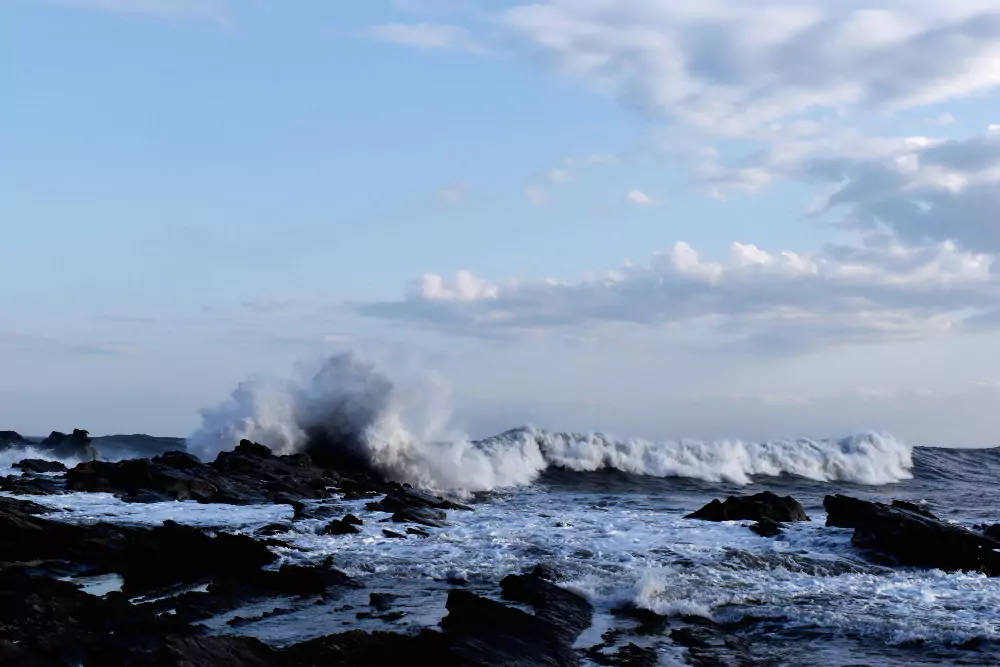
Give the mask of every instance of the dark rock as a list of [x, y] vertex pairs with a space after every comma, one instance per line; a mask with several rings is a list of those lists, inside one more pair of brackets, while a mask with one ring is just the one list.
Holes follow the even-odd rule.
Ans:
[[504, 599], [531, 605], [536, 611], [536, 616], [545, 621], [570, 645], [585, 630], [589, 627], [592, 621], [593, 609], [590, 603], [581, 596], [566, 590], [535, 574], [527, 575], [508, 575], [500, 583]]
[[406, 487], [402, 487], [398, 490], [389, 493], [378, 503], [372, 503], [369, 509], [376, 511], [382, 511], [389, 512], [394, 514], [403, 510], [413, 508], [428, 508], [440, 510], [458, 509], [463, 510], [471, 510], [470, 507], [453, 502], [444, 498]]
[[918, 504], [907, 501], [899, 500], [893, 500], [890, 506], [910, 511], [932, 519], [939, 519], [934, 514], [920, 507]]
[[633, 643], [629, 643], [619, 648], [616, 652], [609, 654], [600, 649], [604, 647], [595, 647], [587, 651], [587, 657], [597, 664], [609, 667], [653, 667], [659, 664], [659, 657], [655, 649], [648, 647], [640, 647]]
[[990, 525], [984, 525], [979, 527], [985, 536], [989, 537], [993, 539], [1000, 540], [1000, 524], [994, 524]]
[[713, 521], [751, 520], [756, 521], [768, 519], [778, 522], [808, 521], [809, 519], [800, 503], [790, 496], [781, 497], [768, 491], [751, 496], [730, 496], [723, 503], [717, 499], [684, 518], [699, 519]]
[[55, 456], [59, 458], [75, 458], [85, 460], [93, 460], [97, 458], [98, 453], [91, 443], [88, 430], [74, 429], [71, 435], [54, 431], [39, 444], [40, 448], [48, 450]]
[[355, 667], [399, 667], [403, 665], [426, 665], [436, 667], [460, 667], [461, 663], [450, 651], [446, 637], [439, 632], [425, 630], [415, 635], [409, 635], [381, 632], [368, 633], [357, 630], [349, 632], [326, 636], [292, 646], [282, 652], [288, 667], [332, 667], [340, 665]]
[[14, 467], [28, 473], [46, 473], [67, 472], [67, 467], [59, 461], [51, 461], [40, 459], [25, 459], [14, 465]]
[[962, 570], [982, 572], [990, 576], [1000, 576], [1000, 541], [984, 535], [899, 506], [893, 506], [836, 495], [824, 498], [824, 506], [828, 514], [827, 525], [854, 528], [853, 544], [892, 564], [897, 565], [937, 568], [948, 571]]
[[363, 525], [363, 521], [359, 518], [351, 514], [348, 514], [343, 517], [342, 522], [353, 525]]
[[14, 431], [0, 431], [0, 449], [4, 449], [14, 445], [26, 444], [27, 442], [20, 434]]
[[430, 533], [422, 529], [410, 527], [407, 527], [406, 532], [409, 535], [413, 535], [426, 538], [430, 537]]
[[545, 667], [566, 667], [579, 665], [579, 658], [562, 630], [538, 616], [462, 590], [455, 589], [450, 591], [447, 603], [448, 615], [440, 622], [449, 639], [452, 651], [461, 660], [461, 664], [473, 666]]
[[750, 530], [762, 537], [775, 537], [782, 534], [784, 526], [783, 524], [769, 519], [763, 519], [750, 526]]
[[253, 589], [271, 594], [302, 596], [324, 595], [330, 588], [341, 586], [350, 586], [354, 583], [346, 573], [324, 566], [311, 567], [289, 564], [285, 564], [278, 571], [266, 570], [259, 571], [240, 583], [248, 582]]
[[331, 496], [332, 472], [314, 466], [308, 456], [300, 455], [274, 456], [267, 447], [244, 440], [233, 452], [221, 452], [214, 462], [207, 465], [188, 453], [173, 451], [151, 459], [134, 459], [113, 463], [92, 461], [78, 465], [66, 474], [67, 488], [74, 491], [109, 492], [134, 501], [177, 500], [194, 500], [205, 503], [247, 504], [273, 502], [292, 504], [296, 507], [296, 518], [308, 517], [303, 505], [294, 505], [297, 500], [322, 498]]
[[637, 635], [658, 635], [663, 634], [668, 626], [668, 619], [648, 609], [638, 607], [631, 603], [623, 607], [611, 610], [614, 615], [630, 618], [638, 621], [639, 625], [634, 631]]
[[326, 525], [322, 532], [325, 535], [340, 535], [359, 534], [361, 531], [354, 525], [343, 520], [333, 520]]
[[395, 512], [392, 517], [392, 521], [398, 523], [415, 523], [429, 527], [443, 527], [448, 525], [446, 521], [447, 515], [443, 510], [439, 510], [427, 507], [405, 507]]
[[0, 490], [20, 495], [48, 495], [61, 493], [66, 490], [64, 480], [56, 477], [32, 475], [27, 475], [23, 474], [16, 477], [12, 475], [0, 478]]
[[397, 595], [388, 593], [371, 592], [369, 598], [369, 605], [374, 608], [384, 611], [389, 609], [394, 601], [401, 597]]
[[212, 538], [197, 529], [166, 520], [162, 526], [140, 533], [129, 543], [120, 571], [124, 580], [123, 591], [131, 595], [152, 592], [180, 584], [193, 584], [206, 582], [218, 576], [229, 577], [250, 577], [256, 575], [262, 567], [275, 561], [276, 557], [264, 544], [247, 536], [222, 533]]
[[388, 538], [399, 539], [406, 539], [406, 536], [389, 530], [383, 530], [383, 535]]
[[273, 523], [264, 526], [256, 531], [258, 535], [271, 536], [278, 534], [282, 534], [292, 530], [292, 526], [289, 524]]

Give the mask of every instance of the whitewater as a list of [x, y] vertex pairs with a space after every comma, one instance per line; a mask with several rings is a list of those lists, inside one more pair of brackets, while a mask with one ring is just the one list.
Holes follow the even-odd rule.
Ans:
[[[315, 373], [293, 380], [247, 380], [223, 404], [204, 410], [202, 426], [186, 441], [187, 449], [207, 461], [247, 437], [282, 453], [304, 453], [351, 462], [381, 476], [458, 496], [473, 504], [472, 512], [448, 512], [447, 525], [422, 538], [391, 539], [363, 500], [339, 496], [306, 504], [318, 514], [363, 517], [360, 535], [322, 535], [325, 519], [293, 519], [290, 505], [203, 505], [192, 502], [127, 503], [107, 493], [76, 493], [29, 497], [51, 509], [50, 517], [69, 522], [155, 525], [167, 519], [206, 528], [272, 536], [288, 545], [273, 547], [283, 563], [318, 564], [328, 558], [364, 586], [326, 607], [288, 598], [264, 601], [204, 620], [210, 633], [252, 635], [278, 647], [320, 636], [340, 628], [410, 632], [436, 625], [444, 615], [448, 590], [457, 586], [488, 596], [504, 576], [547, 563], [565, 576], [562, 586], [588, 597], [597, 610], [593, 627], [578, 640], [579, 649], [600, 644], [606, 631], [630, 631], [617, 610], [629, 605], [666, 616], [669, 629], [658, 635], [626, 634], [624, 641], [655, 649], [661, 665], [691, 665], [683, 648], [671, 640], [671, 631], [701, 622], [721, 624], [767, 665], [1000, 665], [1000, 581], [979, 574], [893, 567], [869, 560], [851, 545], [851, 530], [826, 527], [822, 497], [839, 492], [867, 499], [911, 501], [950, 521], [969, 527], [1000, 518], [1000, 449], [957, 450], [912, 446], [883, 433], [864, 432], [833, 439], [657, 441], [521, 427], [482, 440], [469, 438], [452, 428], [444, 403], [434, 391], [400, 387], [370, 365], [350, 355], [328, 359]], [[812, 521], [791, 524], [777, 539], [757, 536], [740, 521], [713, 523], [684, 518], [712, 499], [767, 490], [797, 498]], [[401, 617], [390, 621], [357, 614], [373, 591], [393, 594]], [[79, 582], [102, 594], [117, 587], [113, 578]], [[130, 457], [127, 443], [101, 449], [107, 459]], [[12, 474], [18, 455], [0, 452], [0, 474]], [[257, 617], [280, 607], [290, 612], [231, 626], [234, 616]]]

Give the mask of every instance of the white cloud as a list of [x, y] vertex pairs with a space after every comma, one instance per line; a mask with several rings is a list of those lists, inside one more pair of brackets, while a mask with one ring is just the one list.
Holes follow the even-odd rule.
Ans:
[[227, 0], [41, 0], [46, 4], [71, 8], [95, 10], [115, 13], [144, 14], [174, 19], [204, 20], [224, 23], [230, 20], [230, 12]]
[[545, 205], [548, 201], [548, 193], [543, 188], [532, 186], [528, 186], [524, 192], [525, 198], [531, 203], [535, 205]]
[[571, 171], [564, 169], [554, 169], [545, 173], [544, 176], [545, 180], [553, 184], [563, 184], [571, 182], [573, 179], [573, 175]]
[[422, 23], [412, 24], [390, 23], [370, 27], [365, 34], [370, 38], [380, 41], [421, 48], [456, 50], [477, 53], [485, 53], [485, 48], [476, 41], [468, 30], [459, 26], [438, 24]]
[[452, 206], [460, 203], [465, 200], [468, 190], [467, 186], [463, 184], [455, 184], [441, 188], [436, 192], [436, 198], [439, 204], [447, 206]]
[[842, 114], [853, 109], [906, 109], [944, 101], [1000, 86], [1000, 7], [988, 0], [943, 3], [930, 0], [877, 0], [859, 5], [838, 0], [713, 0], [695, 5], [667, 0], [551, 0], [514, 7], [505, 12], [502, 21], [566, 75], [585, 82], [654, 117], [672, 119], [714, 135], [753, 136], [771, 123], [821, 112]]
[[890, 340], [912, 340], [948, 333], [972, 314], [991, 312], [1000, 296], [1000, 287], [991, 277], [992, 256], [961, 251], [953, 242], [908, 247], [890, 236], [871, 233], [860, 246], [830, 246], [818, 253], [770, 252], [750, 244], [732, 243], [727, 262], [706, 259], [685, 242], [655, 254], [645, 266], [630, 263], [579, 282], [543, 281], [492, 283], [465, 270], [452, 282], [430, 274], [403, 301], [362, 305], [363, 314], [423, 323], [455, 333], [489, 337], [532, 334], [547, 330], [580, 333], [593, 326], [630, 325], [689, 338], [697, 345], [749, 346], [757, 352], [790, 353], [827, 345]]
[[649, 206], [655, 203], [653, 199], [640, 190], [634, 189], [629, 192], [625, 197], [632, 203], [642, 206]]

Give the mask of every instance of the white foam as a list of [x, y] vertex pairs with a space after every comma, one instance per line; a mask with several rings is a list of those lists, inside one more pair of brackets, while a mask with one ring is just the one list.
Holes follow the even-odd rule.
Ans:
[[836, 440], [792, 440], [755, 443], [736, 440], [709, 442], [690, 440], [660, 442], [637, 439], [617, 439], [598, 434], [583, 435], [519, 429], [481, 441], [472, 441], [448, 427], [447, 393], [439, 382], [426, 381], [396, 385], [373, 367], [350, 354], [328, 358], [315, 373], [297, 381], [250, 380], [238, 386], [227, 403], [203, 412], [203, 425], [188, 439], [190, 449], [205, 459], [234, 446], [242, 437], [258, 441], [283, 454], [303, 449], [310, 433], [318, 431], [390, 478], [439, 491], [474, 492], [529, 484], [551, 465], [585, 472], [609, 467], [631, 473], [664, 477], [682, 477], [747, 484], [754, 475], [798, 475], [814, 480], [882, 484], [910, 478], [911, 448], [887, 435], [869, 433]]
[[54, 456], [48, 450], [42, 450], [32, 446], [24, 447], [11, 447], [0, 451], [0, 476], [4, 476], [14, 474], [20, 474], [20, 470], [14, 467], [14, 465], [25, 459], [40, 459], [59, 462], [71, 468], [80, 463], [80, 460], [75, 458], [58, 458]]

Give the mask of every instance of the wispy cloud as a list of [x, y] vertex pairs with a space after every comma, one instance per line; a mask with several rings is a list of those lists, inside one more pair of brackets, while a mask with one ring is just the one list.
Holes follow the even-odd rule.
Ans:
[[363, 34], [370, 39], [412, 47], [430, 49], [455, 50], [473, 53], [485, 53], [487, 49], [476, 41], [468, 30], [460, 26], [428, 23], [407, 24], [399, 23], [389, 23], [370, 27]]
[[531, 186], [524, 189], [524, 195], [528, 202], [535, 205], [545, 205], [549, 200], [547, 191], [541, 187]]

